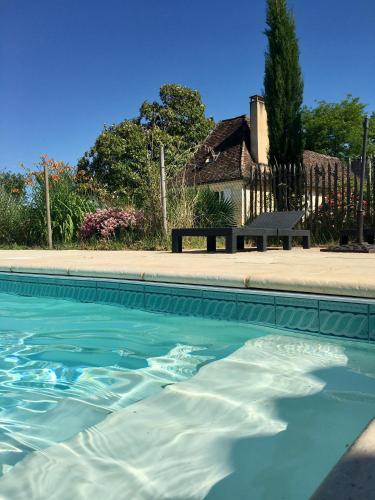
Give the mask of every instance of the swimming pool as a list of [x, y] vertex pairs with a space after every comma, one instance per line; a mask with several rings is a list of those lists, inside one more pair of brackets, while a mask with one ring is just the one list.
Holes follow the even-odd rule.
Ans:
[[[208, 296], [208, 307], [184, 301], [186, 311], [209, 311], [209, 315], [218, 319], [146, 311], [136, 308], [143, 304], [132, 298], [134, 308], [59, 298], [24, 296], [2, 292], [0, 296], [0, 375], [1, 431], [0, 456], [3, 472], [0, 482], [0, 498], [120, 498], [208, 498], [212, 499], [245, 498], [266, 499], [300, 500], [308, 497], [367, 422], [375, 415], [375, 384], [374, 345], [367, 343], [289, 332], [282, 328], [222, 319], [233, 315], [231, 292]], [[364, 306], [370, 314], [372, 303], [360, 302], [351, 328], [355, 336], [363, 324]], [[165, 290], [156, 307], [174, 307]], [[65, 296], [56, 277], [48, 293]], [[270, 309], [261, 309], [257, 319], [271, 317]], [[315, 320], [306, 313], [304, 322], [310, 330]], [[32, 294], [20, 280], [17, 292]], [[97, 299], [86, 292], [80, 298], [86, 301]], [[349, 329], [337, 316], [334, 324], [343, 324], [343, 332]], [[267, 295], [269, 302], [254, 302], [268, 308], [272, 297]], [[192, 290], [188, 297], [195, 299], [200, 290]], [[295, 311], [288, 316], [301, 323]], [[291, 298], [287, 297], [284, 307], [291, 308]]]
[[108, 414], [157, 392], [167, 385], [192, 377], [202, 365], [226, 356], [238, 348], [249, 338], [259, 336], [256, 330], [240, 325], [229, 331], [221, 321], [201, 320], [154, 314], [132, 309], [47, 298], [43, 299], [0, 293], [0, 415], [2, 432], [4, 436], [0, 453], [0, 462], [2, 466], [13, 465], [33, 450], [42, 449], [56, 442], [63, 441], [85, 428], [98, 422]]

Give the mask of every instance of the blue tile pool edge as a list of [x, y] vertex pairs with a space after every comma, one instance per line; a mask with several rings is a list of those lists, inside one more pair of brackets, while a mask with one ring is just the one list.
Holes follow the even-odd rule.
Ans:
[[372, 342], [375, 342], [375, 300], [284, 292], [175, 284], [102, 278], [78, 277], [35, 274], [0, 272], [0, 292], [13, 293], [26, 296], [38, 296], [70, 299], [82, 302], [92, 302], [115, 305], [162, 313], [234, 321], [272, 326], [290, 331]]

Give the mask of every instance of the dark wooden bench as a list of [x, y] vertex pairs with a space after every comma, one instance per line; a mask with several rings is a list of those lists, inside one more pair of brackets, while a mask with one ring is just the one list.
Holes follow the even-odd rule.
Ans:
[[216, 237], [225, 237], [225, 249], [227, 253], [234, 253], [238, 250], [244, 250], [245, 246], [245, 238], [250, 237], [255, 238], [258, 251], [267, 251], [268, 237], [273, 237], [280, 238], [283, 243], [283, 250], [290, 250], [292, 247], [292, 238], [301, 238], [303, 248], [310, 248], [311, 243], [310, 238], [310, 231], [306, 230], [293, 229], [296, 224], [300, 221], [304, 214], [304, 211], [290, 211], [286, 212], [280, 212], [264, 213], [260, 215], [253, 221], [247, 225], [239, 227], [201, 228], [184, 228], [172, 230], [172, 252], [182, 252], [183, 244], [183, 237], [189, 236], [198, 237], [205, 237], [207, 242], [207, 252], [216, 252]]

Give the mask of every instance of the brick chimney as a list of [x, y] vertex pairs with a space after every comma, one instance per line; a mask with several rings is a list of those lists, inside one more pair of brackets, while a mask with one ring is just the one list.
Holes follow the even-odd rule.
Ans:
[[251, 156], [256, 163], [264, 164], [268, 165], [268, 156], [269, 142], [268, 133], [267, 114], [263, 97], [261, 96], [255, 95], [250, 97], [250, 140]]

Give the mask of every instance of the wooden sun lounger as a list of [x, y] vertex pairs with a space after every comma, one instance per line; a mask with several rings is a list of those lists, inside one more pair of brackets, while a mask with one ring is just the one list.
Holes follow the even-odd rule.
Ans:
[[297, 237], [302, 239], [302, 244], [303, 248], [310, 248], [310, 231], [306, 230], [293, 229], [296, 224], [300, 221], [304, 214], [304, 211], [288, 211], [280, 212], [264, 213], [260, 215], [253, 221], [247, 225], [239, 227], [201, 228], [185, 228], [172, 230], [172, 252], [182, 252], [182, 244], [184, 236], [197, 236], [205, 237], [207, 241], [207, 252], [216, 252], [216, 238], [221, 236], [225, 238], [225, 248], [227, 253], [234, 253], [238, 250], [243, 250], [246, 237], [255, 237], [258, 251], [266, 251], [269, 237], [276, 237], [282, 240], [284, 250], [290, 250], [292, 246], [292, 238]]

